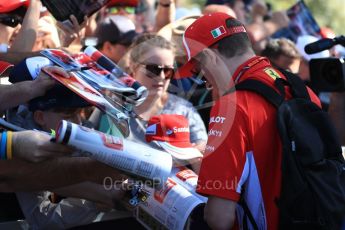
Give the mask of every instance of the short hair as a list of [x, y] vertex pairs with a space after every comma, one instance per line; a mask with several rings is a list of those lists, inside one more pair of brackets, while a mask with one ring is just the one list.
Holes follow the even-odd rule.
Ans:
[[144, 33], [136, 38], [130, 47], [130, 61], [133, 63], [137, 63], [141, 62], [141, 57], [154, 48], [159, 48], [171, 50], [174, 54], [175, 48], [174, 50], [174, 45], [163, 37], [155, 34], [149, 33]]
[[223, 2], [233, 8], [235, 4], [235, 2], [238, 0], [227, 0]]
[[[228, 58], [230, 58], [241, 55], [249, 51], [253, 51], [251, 42], [249, 37], [247, 33], [243, 32], [240, 32], [226, 37], [218, 42], [218, 46], [217, 48], [219, 53]], [[244, 26], [241, 22], [235, 19], [231, 18], [226, 21], [226, 25], [228, 28], [240, 26]]]
[[301, 57], [301, 55], [298, 50], [295, 44], [290, 40], [286, 38], [279, 38], [277, 39], [270, 39], [266, 45], [265, 49], [261, 52], [261, 55], [264, 56], [268, 57], [270, 59], [274, 59], [279, 57], [280, 56], [285, 56], [287, 57], [296, 59]]

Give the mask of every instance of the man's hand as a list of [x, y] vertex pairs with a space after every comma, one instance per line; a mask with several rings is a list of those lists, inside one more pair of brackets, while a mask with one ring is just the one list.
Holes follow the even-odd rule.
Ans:
[[70, 147], [55, 143], [50, 141], [51, 137], [47, 134], [39, 132], [33, 131], [24, 131], [20, 132], [13, 132], [13, 158], [19, 158], [31, 162], [39, 162], [51, 158], [69, 155], [75, 150]]
[[71, 15], [70, 18], [71, 24], [72, 22], [72, 27], [65, 24], [59, 21], [56, 22], [57, 27], [61, 30], [62, 30], [64, 36], [62, 37], [62, 41], [61, 43], [62, 47], [68, 47], [75, 39], [83, 37], [83, 32], [86, 32], [83, 30], [87, 25], [88, 21], [88, 17], [85, 16], [84, 18], [84, 22], [81, 24], [79, 24], [77, 18], [73, 15]]
[[[33, 93], [35, 93], [35, 97], [39, 96], [43, 96], [46, 92], [48, 90], [54, 86], [57, 82], [57, 81], [52, 78], [53, 77], [48, 76], [45, 72], [41, 70], [41, 71], [38, 77], [33, 81], [32, 80]], [[49, 72], [55, 73], [64, 77], [68, 78], [70, 77], [69, 73], [64, 70], [63, 68], [55, 66], [47, 66], [42, 68], [42, 69], [48, 71]]]
[[33, 51], [39, 51], [48, 47], [60, 47], [60, 41], [58, 38], [57, 34], [54, 33], [56, 32], [55, 21], [49, 16], [43, 16], [45, 17], [41, 17], [38, 21], [37, 36], [34, 47], [33, 46]]

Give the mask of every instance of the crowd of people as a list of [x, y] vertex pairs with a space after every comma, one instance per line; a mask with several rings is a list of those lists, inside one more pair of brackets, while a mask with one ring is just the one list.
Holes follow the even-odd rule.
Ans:
[[[114, 227], [139, 229], [143, 228], [124, 205], [127, 189], [122, 185], [131, 177], [114, 168], [88, 157], [74, 156], [75, 148], [54, 142], [49, 134], [64, 120], [89, 127], [102, 132], [165, 151], [157, 141], [168, 141], [172, 148], [194, 156], [182, 161], [174, 161], [174, 167], [186, 166], [198, 174], [197, 193], [208, 198], [198, 228], [205, 229], [235, 229], [239, 227], [251, 229], [278, 229], [280, 216], [277, 202], [282, 186], [281, 164], [283, 148], [278, 131], [276, 119], [277, 110], [260, 95], [249, 91], [229, 92], [234, 86], [247, 80], [257, 80], [278, 91], [276, 78], [286, 79], [284, 70], [295, 74], [308, 86], [311, 80], [309, 65], [311, 59], [329, 57], [341, 58], [344, 53], [335, 49], [327, 50], [313, 55], [305, 54], [304, 47], [322, 37], [334, 38], [335, 34], [322, 32], [318, 37], [303, 34], [294, 41], [284, 38], [271, 38], [274, 33], [288, 26], [290, 21], [286, 11], [272, 12], [270, 5], [261, 0], [208, 0], [197, 14], [182, 10], [181, 2], [173, 0], [112, 0], [102, 8], [79, 23], [76, 17], [71, 14], [69, 24], [57, 21], [39, 0], [0, 0], [0, 61], [1, 83], [8, 78], [8, 83], [0, 84], [0, 111], [4, 120], [24, 130], [18, 131], [2, 130], [0, 136], [0, 201], [0, 227], [11, 229], [24, 223], [13, 220], [23, 219], [28, 229], [109, 229]], [[73, 55], [83, 51], [88, 46], [93, 46], [121, 68], [148, 90], [148, 95], [144, 102], [134, 107], [129, 120], [129, 135], [125, 135], [116, 123], [100, 110], [49, 76], [46, 72], [52, 72], [68, 79], [74, 74], [53, 64], [39, 53], [45, 49], [60, 49]], [[314, 92], [307, 88], [312, 102], [329, 114], [335, 126], [341, 146], [345, 146], [345, 96], [343, 92]], [[148, 127], [160, 124], [162, 136], [148, 137]], [[179, 126], [187, 135], [177, 136], [175, 141], [167, 131]], [[104, 177], [122, 182], [110, 189], [105, 189]], [[252, 216], [248, 217], [238, 204], [245, 200]], [[290, 88], [285, 87], [283, 91], [287, 99], [291, 98]], [[208, 186], [215, 181], [225, 186]], [[235, 186], [226, 186], [235, 181]]]

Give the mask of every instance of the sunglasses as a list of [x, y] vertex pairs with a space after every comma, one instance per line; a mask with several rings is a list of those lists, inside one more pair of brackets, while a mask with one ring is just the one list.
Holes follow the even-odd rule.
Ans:
[[129, 14], [135, 14], [135, 7], [112, 7], [110, 8], [109, 9], [109, 13], [112, 14], [116, 14], [120, 13], [121, 10], [124, 11]]
[[[164, 66], [155, 64], [140, 64], [145, 67], [146, 71], [147, 71], [153, 75], [155, 76], [159, 76], [163, 70], [165, 77], [165, 79], [171, 79], [174, 75], [175, 71], [173, 67], [168, 66]], [[152, 77], [154, 76], [150, 76], [148, 77]]]
[[3, 14], [1, 15], [0, 16], [0, 23], [14, 28], [15, 27], [19, 24], [21, 24], [23, 20], [22, 17], [21, 17], [17, 15]]

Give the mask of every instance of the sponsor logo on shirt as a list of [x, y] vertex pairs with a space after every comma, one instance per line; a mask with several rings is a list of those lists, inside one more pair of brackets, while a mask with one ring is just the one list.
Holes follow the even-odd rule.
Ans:
[[208, 136], [212, 136], [221, 137], [222, 135], [222, 131], [210, 129], [208, 133]]
[[214, 123], [219, 123], [223, 124], [226, 118], [225, 117], [217, 116], [215, 117], [211, 117], [210, 120], [209, 124]]
[[209, 152], [213, 152], [215, 149], [215, 147], [214, 146], [206, 145], [206, 146], [205, 150]]
[[269, 76], [275, 80], [278, 78], [280, 78], [279, 74], [273, 69], [271, 68], [268, 68], [264, 69], [264, 72]]

